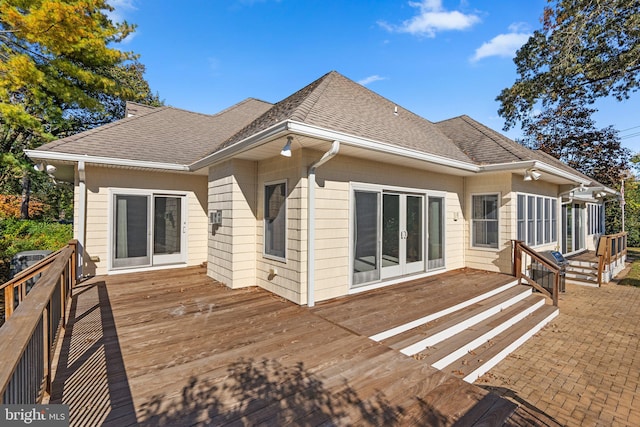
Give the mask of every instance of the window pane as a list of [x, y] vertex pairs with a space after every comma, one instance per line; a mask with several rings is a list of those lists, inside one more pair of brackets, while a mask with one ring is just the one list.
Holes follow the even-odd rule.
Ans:
[[537, 197], [536, 200], [536, 242], [538, 245], [543, 243], [543, 200], [541, 197]]
[[535, 197], [531, 196], [527, 196], [527, 245], [535, 245]]
[[286, 207], [285, 203], [286, 197], [286, 183], [279, 183], [265, 186], [265, 217], [264, 221], [265, 225], [264, 235], [265, 241], [265, 254], [285, 258], [286, 217]]
[[378, 203], [378, 194], [373, 192], [355, 191], [354, 240], [353, 284], [356, 285], [379, 279], [380, 265], [378, 251], [378, 216], [379, 212]]
[[518, 195], [517, 198], [517, 239], [525, 242], [526, 236], [526, 217], [525, 204], [526, 197], [523, 195]]
[[551, 240], [551, 200], [546, 198], [544, 200], [545, 215], [544, 213], [544, 237], [545, 243], [549, 243]]
[[553, 242], [557, 242], [557, 200], [552, 198], [551, 203], [551, 238]]
[[478, 196], [472, 196], [472, 244], [473, 246], [498, 248], [498, 195], [480, 195]]
[[115, 224], [116, 224], [115, 237], [115, 259], [121, 259], [143, 257], [148, 256], [147, 236], [148, 224], [148, 213], [147, 215], [148, 200], [148, 196], [124, 195], [116, 195]]
[[154, 254], [167, 254], [180, 253], [181, 249], [181, 230], [182, 226], [181, 211], [181, 198], [173, 197], [156, 196], [154, 200]]

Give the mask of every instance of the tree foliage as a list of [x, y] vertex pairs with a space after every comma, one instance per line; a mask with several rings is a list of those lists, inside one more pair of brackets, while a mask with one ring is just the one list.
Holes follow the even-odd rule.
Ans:
[[125, 100], [130, 100], [156, 105], [161, 104], [157, 97], [151, 94], [148, 84], [143, 78], [144, 68], [134, 53], [121, 51], [115, 46], [135, 30], [126, 22], [114, 23], [105, 14], [113, 9], [103, 0], [0, 0], [0, 149], [0, 192], [14, 192], [19, 185], [23, 192], [29, 187], [33, 174], [30, 161], [23, 154], [23, 149], [32, 149], [54, 139], [67, 136], [123, 117]]
[[601, 129], [596, 128], [592, 115], [596, 110], [585, 107], [568, 105], [560, 105], [555, 108], [542, 111], [537, 117], [535, 121], [528, 121], [523, 127], [525, 136], [522, 142], [530, 148], [539, 149], [563, 161], [573, 168], [595, 179], [599, 182], [617, 189], [622, 177], [629, 167], [629, 151], [621, 146], [617, 131], [611, 126]]
[[519, 122], [526, 124], [536, 118], [531, 113], [540, 106], [542, 110], [554, 109], [559, 105], [581, 105], [590, 104], [600, 97], [613, 96], [620, 100], [627, 98], [640, 86], [640, 3], [636, 0], [557, 0], [554, 6], [546, 6], [542, 19], [543, 28], [536, 31], [524, 46], [519, 50], [515, 59], [519, 76], [514, 85], [503, 90], [497, 99], [501, 104], [499, 114], [506, 119], [505, 128], [509, 129]]

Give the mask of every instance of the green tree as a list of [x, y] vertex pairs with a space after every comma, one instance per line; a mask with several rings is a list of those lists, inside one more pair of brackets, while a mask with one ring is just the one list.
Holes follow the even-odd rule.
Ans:
[[158, 97], [151, 94], [148, 84], [143, 78], [144, 68], [134, 53], [121, 51], [115, 46], [134, 31], [134, 27], [126, 22], [114, 23], [105, 14], [113, 9], [103, 0], [0, 0], [0, 147], [2, 151], [0, 159], [0, 190], [15, 192], [19, 190], [23, 196], [23, 217], [28, 217], [28, 203], [34, 174], [31, 162], [23, 155], [23, 150], [35, 148], [49, 141], [100, 125], [123, 116], [124, 102], [130, 100], [159, 105]]
[[519, 77], [512, 86], [503, 90], [497, 99], [501, 104], [499, 113], [506, 121], [507, 130], [519, 122], [526, 123], [537, 118], [532, 114], [535, 108], [552, 109], [560, 105], [589, 105], [599, 98], [612, 96], [620, 100], [627, 98], [640, 87], [640, 3], [636, 0], [560, 0], [553, 2], [556, 6], [549, 6], [544, 9], [542, 20], [543, 28], [536, 31], [524, 46], [518, 51], [515, 60]]

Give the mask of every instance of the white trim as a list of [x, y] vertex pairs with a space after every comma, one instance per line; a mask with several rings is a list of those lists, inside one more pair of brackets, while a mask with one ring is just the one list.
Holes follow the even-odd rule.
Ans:
[[[189, 191], [168, 190], [108, 187], [107, 216], [107, 274], [112, 274], [116, 272], [122, 272], [145, 271], [155, 269], [159, 267], [169, 266], [169, 268], [186, 265], [188, 260], [188, 248], [189, 212], [188, 208], [189, 202]], [[185, 216], [183, 222], [186, 223], [186, 236], [183, 236], [181, 242], [182, 252], [181, 250], [182, 260], [175, 263], [153, 265], [153, 238], [149, 239], [148, 248], [150, 265], [138, 266], [114, 267], [113, 262], [114, 255], [113, 252], [115, 226], [113, 222], [114, 220], [114, 195], [132, 195], [145, 196], [149, 197], [149, 224], [152, 228], [149, 233], [153, 234], [153, 196], [179, 196], [183, 198], [182, 214]]]
[[152, 271], [161, 270], [181, 268], [189, 267], [188, 263], [178, 263], [174, 264], [164, 264], [155, 266], [151, 266], [124, 268], [120, 268], [113, 270], [107, 271], [107, 275], [117, 275], [133, 273]]
[[[482, 250], [495, 252], [500, 250], [501, 245], [500, 232], [500, 223], [501, 217], [500, 213], [502, 197], [500, 192], [482, 192], [478, 193], [471, 193], [469, 201], [469, 237], [470, 235], [469, 244], [471, 249], [476, 250]], [[497, 213], [496, 211], [497, 219], [496, 217], [497, 225], [497, 247], [489, 246], [474, 246], [473, 224], [474, 220], [473, 213], [473, 196], [497, 196]]]
[[180, 164], [145, 161], [94, 156], [73, 154], [38, 150], [24, 150], [28, 157], [35, 159], [40, 159], [66, 161], [77, 162], [83, 161], [87, 164], [95, 164], [142, 168], [167, 170], [178, 171], [190, 171], [189, 166]]
[[[262, 208], [263, 210], [262, 214], [263, 230], [263, 239], [262, 244], [263, 250], [262, 252], [263, 258], [286, 263], [287, 261], [288, 239], [288, 220], [289, 216], [287, 211], [288, 207], [288, 180], [285, 179], [271, 181], [265, 182], [264, 181], [262, 190], [263, 198], [262, 200], [263, 204]], [[284, 222], [284, 256], [280, 257], [276, 255], [266, 253], [266, 240], [267, 236], [266, 227], [266, 190], [267, 186], [273, 186], [284, 183], [285, 187], [284, 210], [285, 215]]]
[[355, 136], [341, 132], [293, 121], [289, 121], [288, 129], [298, 134], [322, 139], [333, 140], [339, 140], [342, 144], [395, 155], [397, 155], [453, 168], [471, 172], [480, 172], [480, 167], [474, 164], [452, 159], [442, 156], [426, 153], [411, 149], [377, 141], [371, 139]]
[[514, 280], [470, 299], [463, 301], [460, 303], [437, 312], [384, 331], [369, 337], [371, 339], [378, 342], [396, 335], [400, 334], [416, 327], [420, 326], [437, 319], [467, 307], [486, 299], [499, 294], [517, 285], [518, 281]]

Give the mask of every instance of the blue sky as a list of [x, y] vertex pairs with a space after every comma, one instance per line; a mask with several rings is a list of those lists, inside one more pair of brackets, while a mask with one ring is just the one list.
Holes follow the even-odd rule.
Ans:
[[[167, 105], [203, 113], [215, 113], [248, 97], [277, 102], [330, 71], [334, 70], [433, 122], [465, 114], [501, 132], [504, 122], [497, 114], [498, 104], [495, 99], [502, 89], [511, 85], [517, 77], [513, 60], [515, 52], [540, 25], [539, 19], [547, 0], [454, 0], [393, 1], [283, 0], [110, 0], [116, 9], [112, 18], [137, 24], [137, 30], [120, 48], [136, 52], [147, 69], [146, 77], [153, 91], [157, 91]], [[623, 145], [640, 153], [640, 92], [631, 99], [622, 103], [610, 100], [598, 103], [597, 126], [613, 125], [619, 130]], [[519, 137], [519, 128], [504, 133], [513, 138]]]

